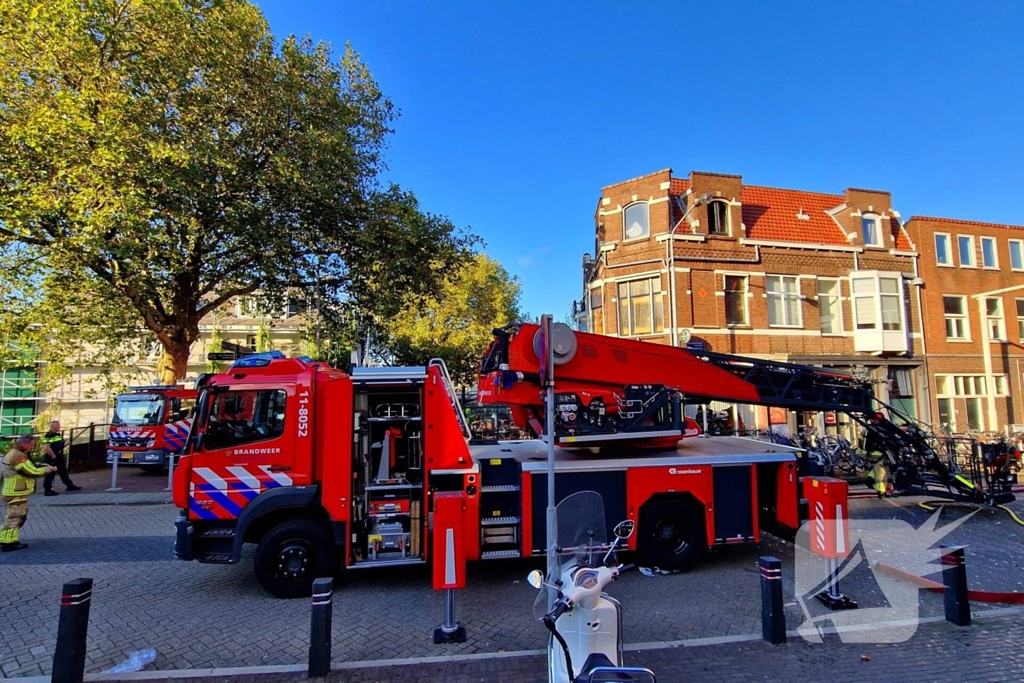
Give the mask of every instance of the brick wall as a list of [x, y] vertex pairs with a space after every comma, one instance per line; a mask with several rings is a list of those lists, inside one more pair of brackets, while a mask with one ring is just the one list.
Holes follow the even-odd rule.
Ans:
[[[1005, 343], [989, 343], [994, 373], [1007, 376], [1009, 397], [996, 397], [997, 427], [1001, 428], [1004, 423], [1024, 423], [1024, 402], [1011, 396], [1024, 396], [1021, 372], [1024, 356], [1018, 327], [1016, 299], [1024, 299], [1024, 270], [1011, 269], [1010, 240], [1024, 240], [1024, 227], [915, 216], [907, 222], [907, 230], [920, 255], [920, 274], [925, 284], [922, 292], [928, 374], [934, 386], [936, 374], [978, 375], [985, 373], [983, 333], [986, 321], [973, 295], [1021, 286], [1020, 290], [991, 295], [1002, 301], [1004, 325], [1007, 338]], [[944, 295], [965, 296], [967, 320], [965, 340], [947, 338]], [[982, 237], [994, 239], [996, 263], [989, 268], [983, 262]], [[958, 246], [958, 236], [972, 237], [970, 252], [974, 266], [964, 265]], [[947, 235], [948, 265], [938, 264], [936, 234]], [[964, 428], [966, 419], [966, 401], [962, 398], [955, 399], [957, 427]]]

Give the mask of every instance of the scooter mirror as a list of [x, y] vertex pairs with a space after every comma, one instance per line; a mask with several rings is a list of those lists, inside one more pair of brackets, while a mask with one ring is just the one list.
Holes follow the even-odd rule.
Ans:
[[635, 530], [635, 522], [632, 520], [624, 520], [614, 527], [614, 534], [617, 538], [625, 540], [631, 537]]
[[543, 573], [539, 570], [535, 570], [530, 572], [527, 578], [529, 584], [536, 589], [541, 589], [543, 585]]

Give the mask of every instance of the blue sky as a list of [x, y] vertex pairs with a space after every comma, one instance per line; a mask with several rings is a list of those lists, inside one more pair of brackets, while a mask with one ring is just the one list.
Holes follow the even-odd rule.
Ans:
[[338, 54], [349, 40], [401, 113], [387, 153], [391, 179], [416, 192], [425, 210], [445, 215], [484, 238], [487, 252], [522, 280], [524, 309], [534, 315], [551, 311], [560, 320], [581, 292], [581, 258], [594, 244], [593, 217], [602, 186], [669, 167], [681, 178], [696, 170], [742, 174], [746, 183], [836, 193], [850, 186], [889, 190], [901, 215], [931, 215], [1024, 225], [1024, 115], [1024, 2], [738, 2], [541, 2], [345, 0], [257, 0], [278, 37], [297, 33], [333, 43]]

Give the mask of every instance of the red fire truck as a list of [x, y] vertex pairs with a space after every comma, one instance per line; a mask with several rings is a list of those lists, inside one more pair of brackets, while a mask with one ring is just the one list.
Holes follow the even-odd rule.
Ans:
[[186, 442], [191, 425], [197, 391], [178, 385], [136, 386], [117, 396], [108, 439], [107, 462], [111, 465], [116, 459], [120, 466], [129, 465], [160, 470], [166, 466], [168, 455], [180, 453]]
[[[313, 579], [343, 570], [431, 563], [437, 588], [460, 585], [464, 561], [542, 555], [545, 549], [546, 445], [538, 440], [469, 446], [469, 431], [442, 361], [416, 368], [357, 368], [349, 375], [321, 364], [274, 353], [248, 357], [202, 383], [191, 438], [174, 477], [173, 497], [182, 514], [176, 524], [175, 554], [181, 559], [212, 563], [237, 563], [244, 543], [256, 543], [255, 574], [263, 587], [278, 598], [309, 595]], [[682, 438], [699, 432], [683, 416], [683, 401], [712, 398], [790, 406], [826, 405], [860, 417], [871, 429], [886, 430], [893, 424], [870, 407], [870, 393], [848, 377], [817, 369], [731, 357], [698, 357], [682, 349], [575, 332], [562, 325], [553, 336], [556, 361], [556, 499], [589, 489], [603, 495], [609, 520], [633, 519], [639, 528], [628, 543], [644, 563], [668, 569], [688, 567], [713, 545], [758, 541], [763, 527], [794, 531], [800, 523], [800, 450], [739, 437]], [[538, 326], [523, 323], [500, 331], [481, 363], [478, 401], [511, 405], [520, 424], [539, 425], [540, 399]], [[952, 475], [945, 471], [939, 486], [949, 488]], [[906, 478], [935, 463], [923, 463]]]

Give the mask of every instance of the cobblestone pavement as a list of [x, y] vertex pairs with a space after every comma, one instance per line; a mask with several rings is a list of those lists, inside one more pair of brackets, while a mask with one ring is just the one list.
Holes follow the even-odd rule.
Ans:
[[[624, 652], [625, 665], [650, 668], [660, 683], [680, 683], [694, 681], [816, 683], [849, 683], [866, 680], [907, 682], [914, 681], [950, 682], [1007, 682], [1024, 680], [1024, 657], [1018, 644], [1024, 639], [1024, 613], [976, 620], [974, 625], [961, 629], [945, 623], [924, 624], [908, 642], [892, 645], [846, 644], [834, 633], [817, 645], [797, 638], [782, 646], [771, 646], [758, 640], [725, 644]], [[324, 683], [410, 683], [414, 681], [444, 681], [448, 683], [487, 683], [500, 680], [527, 683], [544, 683], [546, 679], [544, 656], [529, 656], [335, 670]], [[291, 683], [307, 680], [304, 673], [254, 675], [250, 673], [243, 676], [210, 676], [191, 680], [196, 683]], [[165, 679], [164, 683], [181, 679]]]
[[[49, 671], [55, 637], [61, 584], [78, 576], [95, 579], [86, 671], [102, 672], [122, 660], [128, 651], [154, 646], [159, 656], [151, 668], [165, 670], [303, 663], [307, 657], [309, 612], [308, 601], [281, 601], [266, 597], [251, 574], [252, 549], [234, 566], [203, 565], [170, 560], [175, 509], [169, 505], [129, 506], [76, 506], [32, 507], [24, 535], [30, 550], [0, 557], [6, 588], [0, 595], [0, 643], [0, 671], [5, 676], [42, 675]], [[334, 659], [341, 662], [542, 649], [545, 633], [532, 618], [533, 591], [523, 579], [537, 561], [509, 561], [471, 564], [467, 589], [457, 596], [457, 616], [470, 633], [467, 644], [435, 647], [430, 636], [443, 617], [443, 597], [430, 589], [430, 573], [421, 567], [349, 572], [336, 591], [333, 642]], [[626, 643], [653, 643], [760, 632], [760, 592], [757, 565], [758, 555], [779, 556], [786, 571], [787, 622], [792, 629], [803, 620], [792, 585], [793, 544], [766, 535], [760, 545], [725, 547], [689, 573], [648, 578], [632, 571], [609, 590], [623, 605]], [[1004, 511], [976, 514], [947, 539], [966, 543], [971, 587], [992, 590], [1019, 590], [1024, 559], [1024, 528], [1013, 523]], [[851, 512], [855, 517], [902, 518], [919, 527], [931, 514], [908, 501], [852, 501]], [[857, 599], [867, 600], [878, 588], [853, 575], [843, 589]], [[942, 614], [941, 596], [921, 591], [920, 604], [923, 617]], [[962, 512], [948, 509], [943, 516], [956, 517]], [[515, 660], [531, 667], [529, 658]], [[1013, 504], [1021, 515], [1024, 504]]]

